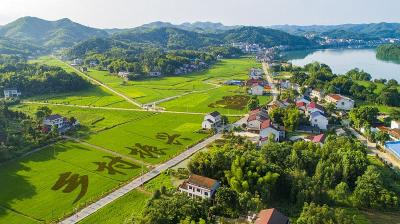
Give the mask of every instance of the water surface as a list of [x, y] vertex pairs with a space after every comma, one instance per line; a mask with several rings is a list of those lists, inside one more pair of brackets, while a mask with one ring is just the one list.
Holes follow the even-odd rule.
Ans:
[[287, 52], [286, 58], [294, 64], [300, 66], [317, 61], [329, 65], [335, 74], [343, 74], [354, 68], [358, 68], [370, 73], [373, 79], [378, 79], [382, 78], [387, 79], [395, 79], [400, 82], [400, 62], [388, 61], [381, 60], [376, 58], [376, 53], [375, 49], [323, 49], [325, 50], [303, 51], [297, 51]]

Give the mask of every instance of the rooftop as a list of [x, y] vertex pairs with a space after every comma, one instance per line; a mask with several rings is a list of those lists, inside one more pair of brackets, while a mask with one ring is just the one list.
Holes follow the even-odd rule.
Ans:
[[279, 212], [277, 209], [273, 208], [271, 209], [261, 210], [257, 216], [257, 218], [255, 222], [255, 224], [287, 224], [289, 220], [286, 216]]
[[45, 118], [48, 120], [53, 120], [57, 119], [62, 118], [62, 116], [58, 114], [52, 114], [54, 115], [50, 115]]
[[209, 189], [212, 189], [218, 182], [219, 181], [210, 178], [194, 174], [192, 174], [186, 182], [187, 183], [189, 183], [198, 186]]
[[212, 113], [208, 114], [214, 117], [220, 116], [220, 113], [217, 111], [213, 111], [215, 112], [210, 112]]

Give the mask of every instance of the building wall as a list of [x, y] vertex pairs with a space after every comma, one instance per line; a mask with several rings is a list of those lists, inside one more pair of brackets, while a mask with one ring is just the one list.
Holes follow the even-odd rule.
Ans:
[[322, 116], [317, 116], [319, 117], [311, 118], [311, 125], [315, 127], [315, 126], [321, 129], [322, 130], [327, 130], [328, 120]]

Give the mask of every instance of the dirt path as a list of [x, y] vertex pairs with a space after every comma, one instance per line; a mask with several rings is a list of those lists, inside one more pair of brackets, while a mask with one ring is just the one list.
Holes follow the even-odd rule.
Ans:
[[270, 73], [269, 74], [268, 65], [267, 63], [263, 63], [262, 65], [265, 75], [266, 73], [266, 78], [270, 85], [272, 89], [271, 95], [273, 96], [273, 101], [276, 101], [278, 98], [279, 92], [275, 85], [273, 81], [273, 79]]
[[89, 143], [81, 140], [77, 138], [75, 138], [68, 136], [62, 136], [66, 139], [74, 141], [89, 147], [92, 148], [117, 156], [125, 159], [138, 164], [141, 165], [143, 165], [147, 167], [151, 167], [152, 165], [152, 164], [144, 162], [145, 161], [138, 160], [129, 156], [124, 155], [109, 149], [95, 145]]
[[143, 105], [140, 103], [125, 95], [117, 91], [105, 84], [90, 76], [80, 71], [76, 68], [70, 65], [63, 61], [60, 61], [63, 63], [68, 66], [72, 68], [78, 73], [86, 78], [92, 82], [105, 88], [110, 91], [116, 95], [117, 95], [124, 99], [128, 102], [132, 104], [141, 108]]
[[[57, 103], [50, 103], [31, 101], [21, 101], [22, 104], [32, 104], [45, 105], [60, 106], [71, 107], [87, 109], [99, 109], [106, 110], [127, 111], [133, 111], [162, 113], [180, 114], [197, 115], [205, 115], [208, 113], [194, 112], [173, 111], [163, 110], [153, 110], [126, 108], [105, 107], [90, 106], [82, 105], [63, 104]], [[242, 114], [229, 114], [224, 116], [233, 117], [240, 117], [245, 116]]]

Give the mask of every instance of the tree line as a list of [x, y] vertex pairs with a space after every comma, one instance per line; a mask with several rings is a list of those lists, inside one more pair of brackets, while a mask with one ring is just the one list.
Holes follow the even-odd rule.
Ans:
[[0, 63], [0, 89], [1, 91], [8, 88], [16, 88], [25, 96], [29, 96], [43, 94], [77, 91], [90, 87], [90, 83], [75, 73], [74, 72], [70, 73], [59, 67], [37, 64], [32, 64], [28, 63], [22, 59], [11, 58], [2, 58], [4, 63]]
[[271, 142], [260, 148], [240, 137], [228, 136], [225, 145], [214, 147], [207, 151], [203, 151], [195, 155], [188, 164], [188, 169], [193, 173], [220, 180], [222, 187], [217, 190], [214, 201], [200, 200], [194, 200], [173, 190], [160, 189], [148, 203], [143, 214], [143, 223], [215, 223], [218, 217], [236, 218], [257, 212], [261, 209], [276, 204], [282, 212], [292, 217], [298, 217], [296, 223], [300, 224], [307, 223], [354, 223], [353, 217], [349, 216], [343, 209], [334, 209], [338, 206], [386, 210], [397, 210], [399, 206], [399, 188], [400, 174], [387, 167], [376, 165], [368, 158], [365, 147], [360, 142], [348, 137], [329, 136], [323, 146], [309, 142], [287, 142], [281, 143]]

